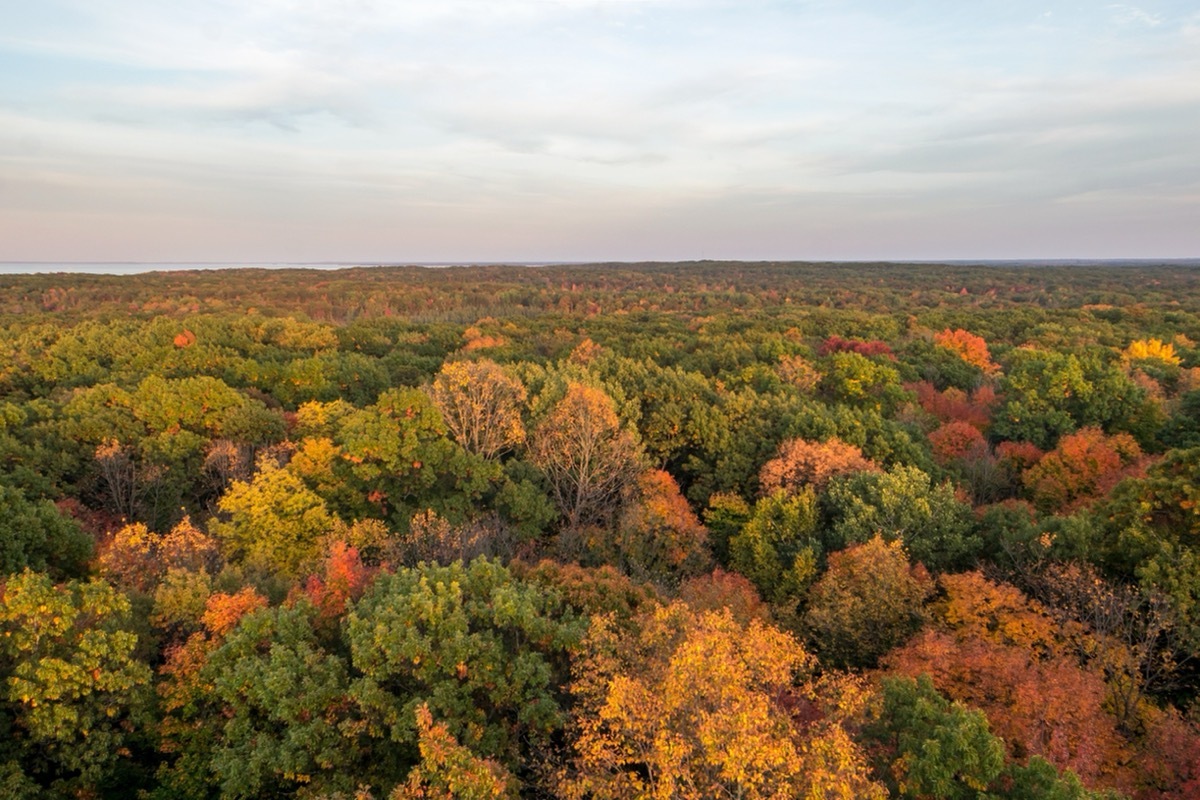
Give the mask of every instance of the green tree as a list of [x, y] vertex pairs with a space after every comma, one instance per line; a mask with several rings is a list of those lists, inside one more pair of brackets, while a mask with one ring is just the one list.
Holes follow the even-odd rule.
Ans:
[[29, 501], [21, 490], [0, 485], [0, 575], [19, 572], [27, 568], [37, 571], [49, 572], [55, 577], [77, 577], [83, 574], [92, 551], [92, 540], [75, 521], [65, 516], [49, 501]]
[[901, 540], [913, 559], [936, 571], [959, 568], [970, 564], [980, 550], [980, 541], [974, 533], [971, 508], [956, 498], [953, 487], [948, 483], [933, 485], [929, 475], [914, 467], [898, 466], [886, 472], [878, 473], [863, 472], [834, 479], [821, 499], [828, 522], [827, 545], [832, 551], [853, 543], [863, 543], [878, 534], [888, 541]]
[[132, 656], [138, 639], [130, 630], [130, 601], [100, 580], [55, 586], [47, 575], [27, 571], [6, 580], [0, 598], [0, 673], [4, 680], [0, 717], [0, 727], [7, 728], [7, 743], [0, 745], [0, 752], [19, 764], [24, 775], [55, 796], [93, 791], [129, 753], [126, 747], [131, 732], [144, 721], [151, 670]]
[[415, 758], [418, 735], [415, 710], [425, 703], [463, 745], [482, 755], [498, 757], [508, 765], [518, 764], [520, 754], [541, 743], [563, 723], [556, 692], [564, 675], [566, 649], [581, 639], [582, 625], [564, 609], [555, 595], [540, 587], [517, 580], [499, 563], [480, 558], [467, 565], [457, 562], [448, 566], [423, 565], [380, 577], [347, 617], [345, 627], [354, 667], [360, 675], [350, 689], [366, 720], [369, 733], [407, 747], [408, 754]]
[[985, 800], [989, 786], [1003, 773], [1005, 758], [1003, 742], [989, 732], [987, 720], [981, 712], [969, 710], [957, 702], [953, 703], [937, 692], [928, 676], [924, 674], [915, 680], [907, 678], [885, 678], [882, 687], [882, 703], [877, 715], [864, 729], [863, 736], [875, 749], [878, 774], [886, 781], [893, 796], [907, 798], [938, 798], [942, 800]]
[[303, 600], [292, 607], [265, 609], [246, 616], [207, 660], [199, 679], [212, 688], [210, 701], [217, 705], [202, 723], [216, 727], [215, 743], [211, 752], [210, 769], [222, 797], [232, 800], [291, 794], [300, 786], [309, 791], [352, 791], [367, 770], [361, 746], [355, 741], [348, 694], [350, 678], [347, 661], [323, 647], [313, 628], [314, 607]]
[[448, 432], [440, 414], [427, 394], [418, 390], [393, 390], [382, 393], [376, 404], [348, 415], [341, 421], [335, 441], [343, 448], [345, 461], [349, 464], [349, 477], [365, 503], [358, 511], [366, 515], [375, 511], [367, 501], [380, 503], [397, 526], [405, 525], [414, 513], [429, 508], [455, 520], [465, 517], [492, 480], [499, 477], [499, 465], [470, 453], [446, 436]]
[[792, 494], [779, 490], [759, 500], [750, 519], [729, 542], [729, 565], [752, 582], [765, 599], [779, 606], [793, 606], [814, 578], [822, 550], [817, 536], [817, 507], [815, 493], [808, 487]]

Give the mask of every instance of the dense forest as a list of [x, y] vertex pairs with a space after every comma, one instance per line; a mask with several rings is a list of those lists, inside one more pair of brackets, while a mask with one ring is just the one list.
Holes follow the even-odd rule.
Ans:
[[0, 795], [6, 798], [246, 799], [673, 798], [1198, 798], [1200, 787], [1200, 269], [1176, 265], [978, 266], [697, 263], [690, 264], [168, 272], [126, 277], [56, 274], [0, 277]]

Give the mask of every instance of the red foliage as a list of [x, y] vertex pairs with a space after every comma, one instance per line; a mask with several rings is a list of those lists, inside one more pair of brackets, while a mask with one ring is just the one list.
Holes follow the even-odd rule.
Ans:
[[73, 518], [85, 531], [98, 539], [104, 539], [125, 525], [125, 520], [118, 515], [105, 511], [88, 508], [75, 498], [63, 498], [54, 502], [60, 512]]
[[321, 619], [332, 620], [341, 616], [350, 602], [359, 598], [371, 582], [374, 572], [363, 564], [357, 549], [340, 540], [333, 543], [323, 566], [323, 573], [309, 577], [301, 591], [315, 606]]
[[946, 423], [930, 434], [929, 439], [935, 460], [940, 464], [945, 465], [955, 460], [983, 457], [987, 455], [988, 450], [986, 441], [978, 428], [966, 422], [955, 421]]
[[927, 631], [893, 654], [889, 662], [895, 670], [912, 677], [929, 672], [938, 688], [953, 698], [985, 711], [993, 732], [1004, 740], [1011, 756], [1021, 761], [1038, 754], [1060, 768], [1072, 768], [1088, 786], [1115, 786], [1125, 782], [1116, 772], [1125, 759], [1122, 742], [1113, 719], [1102, 710], [1107, 688], [1101, 675], [1083, 670], [1069, 657], [1039, 659], [1032, 649], [1002, 644], [979, 637], [959, 637], [936, 631]]
[[1200, 731], [1194, 723], [1188, 723], [1173, 708], [1151, 722], [1146, 733], [1136, 763], [1141, 779], [1141, 788], [1135, 794], [1136, 800], [1189, 800], [1200, 796]]
[[885, 342], [877, 340], [846, 339], [836, 335], [826, 338], [819, 348], [818, 354], [822, 356], [837, 352], [854, 352], [864, 356], [874, 356], [881, 355], [896, 360], [893, 351]]
[[1023, 472], [1041, 460], [1044, 455], [1043, 451], [1031, 442], [1001, 442], [995, 449], [997, 459], [1004, 468], [1015, 474]]

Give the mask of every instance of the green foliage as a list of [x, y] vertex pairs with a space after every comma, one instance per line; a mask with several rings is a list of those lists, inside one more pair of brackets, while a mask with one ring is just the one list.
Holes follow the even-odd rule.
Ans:
[[815, 493], [809, 488], [793, 493], [779, 490], [759, 500], [750, 519], [729, 542], [729, 566], [753, 582], [763, 598], [773, 603], [792, 607], [814, 578], [822, 551], [817, 536], [817, 505]]
[[482, 493], [498, 475], [499, 467], [493, 462], [469, 453], [449, 438], [441, 416], [427, 395], [421, 391], [392, 389], [383, 393], [374, 405], [350, 414], [341, 421], [336, 440], [344, 449], [350, 478], [362, 505], [357, 511], [362, 516], [375, 511], [367, 501], [368, 496], [376, 496], [396, 526], [403, 526], [418, 511], [429, 508], [450, 519], [463, 519]]
[[974, 533], [970, 507], [957, 499], [953, 487], [947, 483], [934, 485], [928, 474], [914, 467], [898, 466], [884, 473], [862, 472], [833, 479], [822, 498], [823, 513], [827, 521], [826, 539], [829, 550], [837, 550], [854, 543], [862, 543], [879, 534], [887, 541], [901, 540], [912, 559], [935, 571], [944, 571], [968, 566], [979, 553], [981, 542]]
[[304, 601], [290, 608], [267, 609], [247, 616], [209, 658], [199, 676], [211, 689], [210, 701], [218, 707], [203, 723], [217, 727], [209, 767], [222, 798], [239, 799], [290, 794], [303, 785], [310, 791], [351, 791], [368, 771], [362, 746], [356, 740], [349, 698], [349, 668], [344, 659], [323, 647], [313, 629], [314, 608]]
[[997, 412], [992, 429], [993, 435], [1014, 441], [1029, 441], [1044, 449], [1051, 449], [1061, 436], [1082, 427], [1095, 426], [1111, 433], [1129, 432], [1144, 446], [1150, 445], [1163, 421], [1162, 412], [1147, 398], [1145, 390], [1137, 386], [1116, 364], [1108, 363], [1095, 353], [1077, 354], [1025, 348], [1019, 348], [1010, 352], [1001, 386], [1005, 402]]
[[19, 572], [27, 568], [42, 572], [48, 572], [56, 578], [82, 576], [92, 551], [92, 540], [75, 521], [65, 516], [49, 501], [29, 501], [21, 490], [0, 485], [0, 575]]
[[907, 678], [885, 678], [882, 685], [882, 707], [863, 732], [864, 739], [879, 748], [877, 773], [886, 781], [893, 796], [908, 798], [934, 797], [946, 800], [983, 800], [990, 784], [1001, 775], [1005, 759], [1003, 742], [989, 732], [987, 720], [981, 712], [970, 710], [938, 693], [927, 674], [915, 680]]
[[461, 743], [478, 753], [516, 764], [519, 754], [543, 742], [563, 724], [555, 689], [562, 679], [565, 650], [580, 640], [584, 626], [546, 589], [514, 579], [501, 564], [480, 558], [467, 565], [420, 566], [380, 577], [347, 617], [346, 626], [352, 661], [360, 676], [350, 690], [363, 712], [369, 734], [406, 746], [413, 757], [417, 742], [416, 709], [424, 703]]
[[130, 601], [100, 580], [56, 586], [44, 575], [27, 571], [7, 579], [0, 602], [0, 673], [4, 680], [0, 719], [10, 730], [8, 742], [0, 746], [7, 757], [17, 762], [26, 777], [48, 791], [85, 791], [100, 784], [129, 753], [126, 746], [132, 729], [143, 722], [151, 670], [132, 656], [138, 639], [130, 630]]
[[894, 367], [855, 352], [836, 352], [819, 362], [819, 368], [823, 374], [819, 389], [832, 401], [885, 412], [893, 410], [904, 397], [904, 392], [900, 385], [900, 375]]

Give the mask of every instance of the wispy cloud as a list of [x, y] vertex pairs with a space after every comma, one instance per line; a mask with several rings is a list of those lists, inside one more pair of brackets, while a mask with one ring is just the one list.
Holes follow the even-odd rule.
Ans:
[[[1165, 228], [1182, 199], [1199, 193], [1200, 16], [1184, 1], [1083, 7], [1059, 2], [976, 5], [747, 0], [268, 0], [252, 3], [186, 1], [148, 6], [128, 0], [48, 0], [15, 9], [0, 38], [0, 257], [139, 258], [139, 248], [179, 247], [183, 258], [231, 256], [231, 250], [310, 249], [312, 258], [501, 258], [641, 257], [693, 257], [696, 241], [711, 241], [710, 255], [784, 257], [1065, 254], [1097, 254], [1085, 227], [1162, 209], [1155, 246], [1163, 254], [1200, 253], [1195, 224]], [[1017, 223], [1030, 225], [1028, 242], [1010, 234]], [[147, 239], [149, 213], [160, 232]]]

